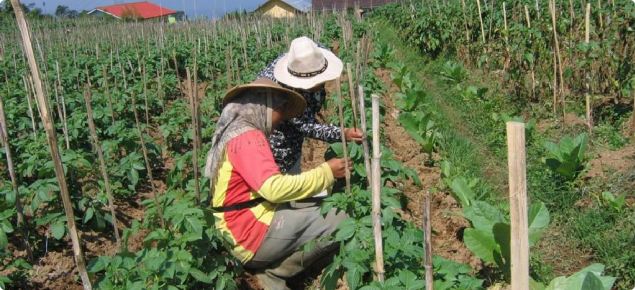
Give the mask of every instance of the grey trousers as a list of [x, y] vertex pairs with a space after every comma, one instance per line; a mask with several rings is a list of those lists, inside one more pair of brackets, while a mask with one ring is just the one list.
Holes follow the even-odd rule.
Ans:
[[[275, 268], [285, 264], [285, 260], [294, 260], [290, 268], [287, 262], [283, 272], [287, 272], [290, 277], [309, 267], [311, 263], [329, 254], [337, 249], [338, 244], [333, 242], [317, 242], [312, 250], [306, 253], [302, 251], [301, 246], [315, 239], [327, 236], [336, 230], [339, 223], [346, 217], [345, 213], [332, 210], [324, 217], [320, 214], [320, 208], [315, 206], [297, 209], [285, 208], [276, 211], [267, 233], [259, 249], [251, 260], [244, 265], [249, 268]], [[300, 263], [295, 262], [299, 258]], [[280, 274], [276, 274], [280, 276], [288, 276]]]

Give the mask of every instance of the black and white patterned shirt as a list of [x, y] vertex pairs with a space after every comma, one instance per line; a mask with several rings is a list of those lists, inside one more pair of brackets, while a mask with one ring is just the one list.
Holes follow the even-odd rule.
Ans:
[[341, 130], [339, 126], [323, 124], [316, 120], [315, 116], [321, 109], [325, 102], [326, 94], [324, 87], [318, 91], [314, 92], [293, 88], [277, 81], [274, 76], [274, 68], [277, 63], [285, 54], [282, 54], [259, 73], [258, 78], [263, 77], [275, 81], [284, 87], [296, 91], [304, 97], [307, 103], [307, 107], [302, 116], [281, 122], [269, 138], [270, 145], [276, 162], [280, 168], [281, 172], [285, 173], [289, 171], [295, 163], [301, 156], [304, 137], [307, 137], [324, 141], [330, 143], [341, 141]]

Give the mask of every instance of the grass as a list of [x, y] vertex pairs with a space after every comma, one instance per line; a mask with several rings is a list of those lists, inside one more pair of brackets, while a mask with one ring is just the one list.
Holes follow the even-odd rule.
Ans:
[[[569, 275], [592, 262], [599, 262], [607, 265], [607, 275], [618, 276], [617, 289], [630, 289], [635, 282], [635, 219], [632, 206], [619, 213], [593, 202], [587, 206], [580, 206], [580, 201], [593, 201], [590, 190], [598, 194], [607, 189], [613, 192], [633, 192], [635, 174], [631, 174], [630, 182], [623, 182], [624, 176], [614, 174], [607, 183], [601, 179], [566, 181], [549, 169], [541, 159], [545, 157], [544, 141], [557, 141], [564, 135], [575, 136], [587, 129], [580, 125], [535, 132], [528, 140], [527, 157], [527, 177], [530, 202], [544, 201], [550, 211], [552, 222], [548, 231], [532, 252], [532, 276], [546, 282], [556, 276]], [[493, 77], [479, 71], [467, 69], [467, 79], [458, 84], [463, 88], [469, 85], [477, 87], [488, 87], [487, 99], [479, 103], [468, 103], [461, 97], [456, 85], [448, 85], [441, 78], [439, 72], [446, 61], [451, 60], [453, 56], [442, 56], [434, 60], [422, 56], [417, 50], [403, 43], [390, 28], [380, 23], [376, 23], [376, 42], [392, 44], [396, 50], [396, 60], [409, 66], [433, 98], [432, 108], [439, 113], [438, 122], [444, 137], [441, 143], [441, 156], [453, 164], [458, 173], [468, 178], [482, 178], [479, 191], [489, 193], [488, 200], [503, 210], [508, 209], [506, 188], [507, 182], [507, 155], [504, 123], [491, 117], [492, 113], [506, 113], [510, 115], [529, 116], [543, 120], [550, 117], [550, 113], [541, 104], [527, 104], [515, 101], [500, 86], [500, 76]], [[599, 122], [591, 151], [587, 156], [593, 156], [594, 151], [623, 148], [628, 142], [615, 126], [619, 123]], [[615, 190], [615, 183], [620, 184], [624, 187]]]

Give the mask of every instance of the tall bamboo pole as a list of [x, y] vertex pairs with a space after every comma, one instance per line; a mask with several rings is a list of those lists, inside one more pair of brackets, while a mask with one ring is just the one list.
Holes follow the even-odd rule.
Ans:
[[[341, 138], [343, 153], [343, 157], [346, 164], [348, 164], [348, 157], [347, 144], [345, 134], [345, 128], [343, 116], [342, 90], [341, 89], [341, 80], [339, 76], [336, 80], [336, 84], [338, 95], [338, 100], [339, 116], [341, 132]], [[350, 171], [347, 165], [345, 169], [346, 191], [347, 195], [351, 193], [350, 177]]]
[[[564, 81], [562, 63], [562, 59], [560, 53], [558, 37], [557, 31], [556, 20], [556, 8], [554, 0], [550, 0], [550, 10], [552, 21], [552, 27], [554, 39], [555, 54], [554, 55], [554, 62], [556, 62], [559, 74], [560, 81], [561, 103], [562, 110], [563, 116], [563, 123], [564, 121], [564, 116], [566, 113], [566, 106], [564, 96]], [[555, 74], [554, 77], [558, 77]], [[557, 62], [556, 60], [557, 57]]]
[[423, 218], [423, 226], [425, 233], [424, 239], [425, 247], [424, 251], [425, 251], [424, 263], [425, 270], [426, 290], [433, 290], [434, 286], [432, 256], [433, 258], [432, 249], [432, 234], [430, 218], [431, 208], [431, 197], [430, 190], [426, 191], [426, 196], [424, 205]]
[[153, 177], [152, 170], [147, 153], [147, 150], [143, 136], [136, 107], [135, 94], [136, 93], [132, 93], [131, 96], [134, 118], [135, 116], [135, 121], [141, 145], [147, 172], [148, 172], [149, 180], [151, 187], [152, 192], [151, 195], [152, 195], [159, 218], [160, 223], [162, 228], [165, 229], [165, 223], [163, 218], [163, 214], [161, 205], [158, 199]]
[[373, 145], [372, 176], [372, 218], [373, 222], [376, 258], [375, 270], [377, 278], [380, 282], [384, 282], [385, 278], [384, 262], [383, 257], [383, 245], [381, 223], [381, 168], [380, 161], [381, 157], [380, 138], [379, 126], [380, 122], [379, 101], [379, 96], [372, 94], [372, 123]]
[[351, 68], [351, 64], [347, 62], [347, 72], [349, 87], [349, 95], [351, 100], [353, 111], [353, 125], [356, 130], [357, 128], [357, 112], [356, 108], [357, 106], [355, 100], [355, 86], [354, 88], [352, 73]]
[[[585, 90], [586, 108], [586, 118], [588, 130], [590, 136], [592, 129], [591, 103], [590, 92], [590, 72], [587, 67], [585, 75], [585, 84], [586, 92]], [[590, 3], [587, 3], [586, 9], [585, 20], [585, 43], [588, 45], [590, 41], [590, 29], [589, 25], [590, 19], [590, 7], [591, 9]], [[587, 56], [588, 58], [588, 53]]]
[[105, 65], [102, 65], [102, 73], [104, 84], [105, 90], [108, 100], [109, 108], [111, 112], [111, 117], [112, 125], [114, 128], [115, 124], [115, 114], [112, 100], [109, 87], [107, 70]]
[[371, 171], [370, 154], [369, 146], [366, 132], [367, 132], [366, 118], [365, 101], [364, 88], [360, 85], [358, 88], [358, 96], [360, 115], [361, 127], [363, 134], [362, 138], [362, 142], [364, 154], [364, 163], [366, 171], [368, 186], [370, 187], [372, 183]]
[[480, 0], [476, 0], [478, 9], [480, 24], [480, 26], [482, 34], [482, 39], [484, 45], [486, 41], [485, 36], [483, 20], [482, 15], [481, 9]]
[[23, 241], [29, 262], [33, 262], [32, 250], [24, 226], [24, 217], [21, 199], [18, 188], [17, 178], [15, 172], [13, 164], [11, 149], [8, 136], [7, 125], [5, 116], [3, 103], [0, 98], [0, 137], [5, 149], [5, 155], [7, 159], [7, 166], [11, 180], [12, 185], [15, 195], [15, 205], [17, 213], [17, 220], [16, 227], [22, 236]]
[[196, 196], [199, 203], [201, 202], [201, 198], [200, 194], [198, 174], [198, 135], [196, 111], [196, 106], [195, 99], [192, 86], [191, 77], [189, 68], [186, 68], [186, 72], [188, 91], [191, 113], [192, 130], [193, 134], [192, 142], [193, 152], [193, 163], [194, 183]]
[[73, 247], [75, 261], [85, 290], [90, 290], [92, 287], [85, 265], [81, 244], [75, 223], [75, 217], [67, 185], [64, 171], [61, 160], [61, 156], [57, 142], [55, 129], [50, 117], [48, 110], [40, 76], [34, 53], [29, 30], [19, 0], [11, 0], [17, 22], [22, 38], [23, 45], [31, 72], [35, 80], [37, 100], [42, 108], [42, 113], [41, 117], [44, 124], [56, 174], [67, 220], [67, 224]]
[[511, 230], [511, 282], [512, 290], [524, 290], [529, 289], [529, 246], [527, 202], [526, 177], [526, 158], [525, 135], [525, 124], [518, 122], [507, 122], [508, 155], [509, 175], [510, 212]]
[[65, 139], [67, 149], [70, 149], [70, 142], [66, 111], [66, 104], [65, 100], [63, 87], [61, 81], [59, 66], [59, 64], [56, 60], [56, 71], [58, 79], [58, 85], [56, 88], [59, 86], [59, 93], [61, 101], [62, 109], [63, 131]]
[[121, 249], [122, 244], [121, 239], [119, 234], [118, 223], [116, 216], [116, 212], [114, 204], [114, 198], [110, 186], [105, 160], [101, 146], [97, 135], [95, 126], [93, 118], [93, 113], [91, 104], [92, 94], [90, 86], [84, 95], [87, 111], [87, 115], [89, 127], [94, 145], [97, 152], [100, 163], [100, 167], [105, 186], [106, 194], [108, 201], [111, 215], [115, 238], [116, 238], [116, 247], [117, 253], [121, 252], [122, 248]]

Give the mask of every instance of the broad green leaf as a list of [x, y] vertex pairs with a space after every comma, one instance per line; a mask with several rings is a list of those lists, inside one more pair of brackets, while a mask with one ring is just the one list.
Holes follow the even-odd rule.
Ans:
[[464, 177], [459, 177], [454, 179], [454, 180], [450, 186], [452, 190], [451, 195], [463, 206], [470, 206], [475, 196]]
[[130, 176], [129, 174], [130, 182], [134, 185], [136, 185], [138, 183], [139, 179], [139, 174], [137, 170], [133, 168], [131, 168], [130, 171]]
[[500, 249], [496, 243], [494, 239], [494, 235], [490, 232], [488, 232], [471, 228], [469, 228], [464, 231], [464, 241], [467, 247], [478, 257], [485, 261], [493, 264], [496, 263], [494, 259], [494, 253], [495, 251], [500, 253]]
[[11, 233], [15, 230], [14, 229], [12, 225], [9, 221], [10, 220], [3, 220], [2, 223], [2, 230], [6, 233]]
[[602, 282], [595, 274], [591, 272], [587, 272], [586, 276], [580, 289], [583, 290], [599, 290], [604, 289]]
[[543, 202], [533, 203], [529, 208], [528, 213], [528, 223], [529, 241], [530, 247], [535, 245], [543, 232], [546, 230], [550, 221], [549, 211]]
[[355, 266], [347, 270], [346, 276], [346, 280], [348, 285], [350, 289], [357, 289], [361, 281], [362, 277], [362, 273], [359, 268], [359, 267]]
[[545, 285], [536, 281], [532, 278], [530, 276], [529, 281], [529, 290], [545, 290]]
[[509, 224], [505, 223], [498, 223], [494, 225], [493, 230], [494, 238], [497, 244], [500, 249], [500, 255], [504, 260], [497, 263], [499, 267], [504, 273], [508, 273], [510, 269], [511, 261], [511, 229]]
[[201, 271], [193, 267], [189, 269], [189, 273], [197, 280], [204, 283], [208, 284], [212, 284], [213, 282], [213, 280], [211, 279]]
[[51, 230], [52, 234], [55, 239], [59, 240], [63, 238], [65, 233], [65, 227], [63, 223], [58, 221], [51, 224]]
[[8, 238], [5, 232], [3, 232], [5, 231], [0, 229], [0, 250], [4, 250], [8, 245]]
[[494, 225], [498, 223], [502, 223], [507, 221], [504, 215], [495, 207], [486, 202], [482, 201], [474, 201], [473, 206], [464, 206], [463, 210], [465, 215], [465, 218], [469, 220], [474, 228], [480, 230], [491, 232]]
[[86, 211], [83, 218], [83, 222], [84, 224], [86, 223], [93, 217], [94, 213], [94, 209], [91, 207], [89, 207]]
[[353, 236], [357, 228], [357, 224], [355, 219], [351, 218], [347, 218], [341, 222], [338, 226], [338, 230], [336, 234], [335, 239], [337, 241], [343, 241], [348, 239]]

